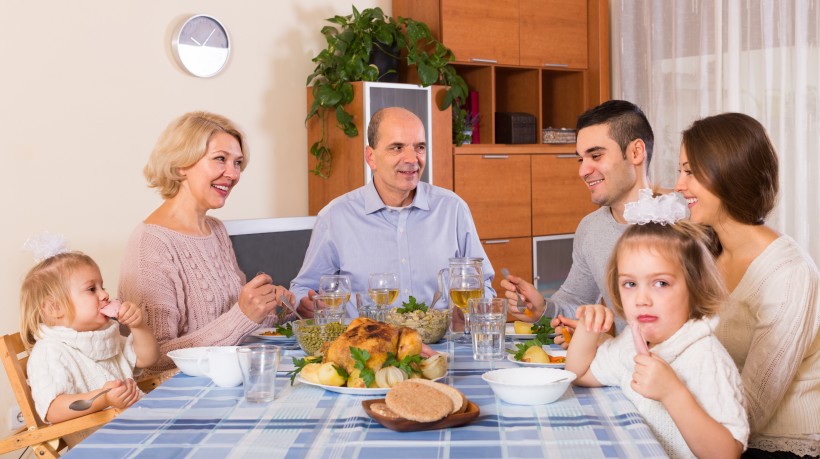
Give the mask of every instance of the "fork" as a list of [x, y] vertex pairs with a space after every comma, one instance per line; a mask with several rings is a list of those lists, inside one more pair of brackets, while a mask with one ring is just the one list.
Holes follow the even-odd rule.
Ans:
[[284, 305], [294, 313], [298, 319], [302, 320], [303, 318], [297, 311], [296, 309], [290, 302], [286, 295], [282, 294], [281, 293], [280, 298], [280, 299]]
[[[516, 307], [519, 313], [526, 309], [526, 305], [522, 298], [522, 296], [516, 285], [516, 292], [517, 302]], [[500, 270], [505, 279], [510, 275], [510, 271], [505, 267]]]

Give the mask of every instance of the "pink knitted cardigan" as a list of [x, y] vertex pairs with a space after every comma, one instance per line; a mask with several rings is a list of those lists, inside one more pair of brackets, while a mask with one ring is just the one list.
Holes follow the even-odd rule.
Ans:
[[[137, 226], [130, 238], [124, 257], [120, 275], [119, 294], [120, 300], [133, 302], [142, 306], [149, 326], [159, 342], [162, 358], [148, 370], [154, 373], [174, 368], [173, 361], [166, 356], [168, 352], [175, 349], [201, 346], [236, 345], [248, 334], [260, 326], [248, 318], [240, 309], [237, 302], [246, 277], [239, 268], [225, 227], [217, 218], [207, 217], [207, 223], [211, 230], [210, 236], [201, 237], [185, 235], [161, 226], [142, 223]], [[273, 317], [265, 320], [273, 323]]]

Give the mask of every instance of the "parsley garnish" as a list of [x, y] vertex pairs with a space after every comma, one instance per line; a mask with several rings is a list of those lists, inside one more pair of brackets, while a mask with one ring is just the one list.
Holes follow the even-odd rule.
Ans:
[[414, 355], [409, 355], [400, 361], [397, 360], [396, 356], [392, 353], [388, 352], [388, 356], [385, 362], [382, 366], [382, 368], [392, 366], [399, 368], [408, 376], [412, 375], [414, 373], [420, 374], [421, 372], [418, 366], [422, 359], [421, 355], [418, 354]]
[[555, 332], [554, 328], [550, 324], [552, 318], [548, 317], [542, 317], [539, 321], [535, 322], [532, 327], [532, 331], [535, 335], [535, 339], [540, 341], [542, 345], [553, 344], [553, 339], [549, 336]]
[[350, 348], [351, 355], [355, 362], [354, 368], [360, 370], [360, 376], [364, 382], [366, 387], [371, 387], [375, 380], [375, 374], [373, 370], [366, 366], [371, 354], [365, 350], [357, 348], [351, 346]]
[[289, 322], [284, 325], [285, 326], [280, 325], [276, 325], [275, 328], [275, 332], [289, 338], [293, 336], [292, 324]]
[[427, 312], [428, 308], [425, 302], [417, 303], [414, 296], [409, 296], [408, 302], [402, 302], [402, 307], [396, 309], [396, 312], [401, 314], [408, 313], [418, 310], [423, 312]]

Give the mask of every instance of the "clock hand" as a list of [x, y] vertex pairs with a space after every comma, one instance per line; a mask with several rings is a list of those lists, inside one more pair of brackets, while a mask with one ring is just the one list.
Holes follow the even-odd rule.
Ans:
[[191, 41], [192, 41], [197, 44], [197, 45], [202, 46], [202, 44], [200, 44], [197, 40], [192, 37], [190, 37]]
[[206, 39], [202, 44], [201, 46], [204, 46], [211, 37], [215, 31], [216, 29], [215, 27]]

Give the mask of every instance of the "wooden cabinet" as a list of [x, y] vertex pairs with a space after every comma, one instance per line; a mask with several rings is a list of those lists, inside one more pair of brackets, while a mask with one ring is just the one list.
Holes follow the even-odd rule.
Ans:
[[393, 0], [393, 15], [413, 18], [426, 23], [436, 37], [454, 52], [457, 62], [480, 62], [504, 65], [551, 66], [586, 69], [588, 65], [588, 27], [590, 10], [597, 12], [595, 8], [589, 8], [588, 2], [607, 5], [605, 0]]
[[530, 199], [531, 189], [529, 177], [530, 171], [530, 155], [485, 154], [487, 155], [456, 155], [454, 162], [454, 191], [468, 203], [481, 239], [494, 238], [527, 237], [531, 236], [531, 212]]
[[532, 231], [534, 236], [574, 233], [578, 224], [583, 217], [597, 208], [590, 200], [590, 194], [578, 173], [578, 163], [576, 154], [565, 153], [555, 155], [541, 154], [531, 155], [532, 206]]
[[520, 57], [519, 61], [521, 65], [545, 67], [561, 67], [587, 69], [588, 49], [587, 45], [588, 37], [587, 31], [588, 15], [586, 0], [524, 0], [519, 3], [520, 31]]

